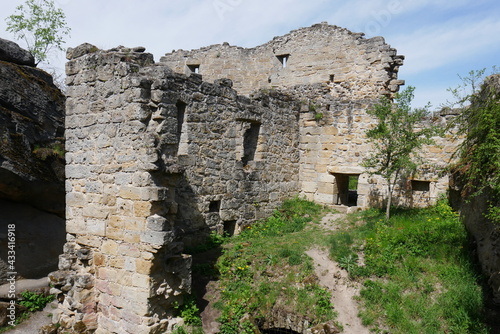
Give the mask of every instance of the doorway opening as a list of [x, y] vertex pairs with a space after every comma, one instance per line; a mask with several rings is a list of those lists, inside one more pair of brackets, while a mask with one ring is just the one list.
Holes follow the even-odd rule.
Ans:
[[342, 205], [351, 207], [353, 206], [357, 206], [358, 196], [358, 182], [360, 174], [344, 174], [336, 173], [334, 175], [335, 179], [334, 194], [334, 204], [338, 205]]

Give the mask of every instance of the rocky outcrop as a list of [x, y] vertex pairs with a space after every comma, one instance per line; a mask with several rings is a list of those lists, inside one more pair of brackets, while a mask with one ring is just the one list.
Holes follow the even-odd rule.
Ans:
[[[476, 194], [474, 190], [466, 186], [467, 182], [466, 177], [462, 170], [467, 167], [463, 167], [461, 170], [457, 168], [452, 175], [450, 191], [450, 199], [453, 207], [460, 211], [465, 225], [473, 240], [478, 259], [480, 263], [482, 271], [486, 278], [490, 289], [491, 298], [495, 305], [500, 306], [500, 225], [485, 216], [489, 210], [490, 206], [496, 207], [500, 206], [500, 202], [493, 189], [487, 187]], [[486, 78], [481, 90], [478, 95], [475, 103], [483, 103], [485, 98], [492, 98], [486, 94], [494, 92], [500, 93], [500, 75], [493, 75]], [[495, 103], [499, 103], [497, 94]], [[486, 168], [481, 172], [486, 173]]]
[[35, 61], [33, 55], [27, 51], [21, 48], [15, 43], [11, 41], [0, 38], [0, 61], [4, 61], [20, 65], [35, 66]]
[[[40, 271], [40, 267], [53, 268], [57, 263], [57, 256], [52, 259], [44, 259], [43, 251], [54, 246], [61, 252], [64, 236], [64, 223], [63, 219], [65, 210], [64, 193], [64, 111], [65, 97], [53, 83], [52, 77], [44, 71], [35, 67], [32, 56], [13, 42], [0, 39], [0, 194], [1, 208], [0, 224], [2, 239], [0, 239], [0, 258], [5, 261], [7, 249], [6, 241], [7, 225], [16, 224], [16, 252], [20, 259], [22, 252], [29, 261], [23, 264], [19, 263], [15, 270], [22, 276], [33, 278], [43, 272], [48, 273], [48, 269]], [[63, 233], [49, 234], [42, 237], [33, 235], [33, 222], [49, 230], [63, 231]], [[42, 258], [29, 256], [28, 253], [39, 254]], [[5, 274], [5, 270], [0, 270], [0, 277]]]

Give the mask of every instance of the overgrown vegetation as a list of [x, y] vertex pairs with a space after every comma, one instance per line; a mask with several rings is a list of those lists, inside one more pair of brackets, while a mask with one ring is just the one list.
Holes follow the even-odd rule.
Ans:
[[[29, 291], [25, 291], [21, 293], [21, 298], [19, 302], [19, 305], [26, 307], [26, 311], [16, 315], [15, 324], [17, 325], [24, 321], [30, 317], [31, 313], [43, 310], [45, 306], [49, 303], [55, 299], [54, 295], [46, 295], [42, 293], [36, 293]], [[15, 327], [13, 326], [0, 327], [0, 333], [6, 332]]]
[[[462, 78], [463, 85], [455, 89], [451, 90], [457, 100], [461, 111], [454, 124], [458, 129], [458, 134], [465, 137], [459, 149], [459, 163], [453, 168], [463, 176], [464, 187], [462, 196], [466, 199], [488, 191], [489, 199], [489, 209], [487, 213], [488, 218], [500, 225], [500, 209], [498, 205], [500, 201], [500, 82], [493, 77], [484, 79], [485, 69], [478, 71], [471, 71], [467, 77]], [[464, 95], [460, 93], [469, 87], [469, 93]]]
[[25, 4], [16, 7], [16, 13], [13, 14], [6, 18], [7, 27], [7, 31], [12, 33], [19, 39], [23, 40], [26, 44], [29, 52], [34, 56], [36, 64], [47, 60], [48, 54], [52, 49], [57, 49], [63, 51], [64, 38], [69, 35], [71, 29], [67, 26], [65, 14], [61, 9], [57, 8], [52, 0], [26, 0]]
[[61, 142], [57, 142], [47, 147], [40, 147], [39, 145], [35, 145], [35, 146], [33, 150], [33, 154], [37, 157], [42, 160], [46, 160], [49, 157], [56, 157], [64, 160], [65, 152], [64, 144], [60, 143]]
[[255, 325], [259, 320], [268, 316], [273, 311], [279, 310], [292, 313], [315, 324], [334, 319], [334, 314], [330, 300], [330, 294], [318, 284], [314, 274], [312, 260], [303, 253], [319, 234], [310, 229], [305, 229], [306, 223], [318, 221], [324, 208], [306, 200], [295, 198], [284, 203], [282, 207], [266, 220], [248, 227], [238, 236], [227, 241], [223, 246], [223, 253], [217, 264], [220, 275], [221, 298], [217, 305], [222, 314], [219, 320], [221, 324], [220, 333], [224, 334], [247, 333], [254, 333]]
[[[290, 313], [309, 321], [312, 325], [334, 319], [335, 315], [330, 300], [330, 293], [319, 285], [312, 260], [303, 253], [314, 246], [328, 246], [333, 260], [350, 273], [350, 278], [361, 282], [360, 305], [360, 319], [375, 333], [407, 334], [434, 333], [463, 333], [488, 334], [483, 317], [483, 293], [481, 287], [481, 277], [477, 273], [468, 248], [467, 234], [457, 215], [443, 198], [435, 207], [423, 209], [394, 209], [390, 220], [385, 220], [385, 212], [373, 209], [348, 215], [345, 220], [338, 222], [339, 229], [327, 233], [316, 224], [328, 210], [316, 204], [299, 198], [287, 201], [268, 219], [247, 227], [240, 235], [232, 238], [211, 237], [211, 247], [218, 245], [224, 250], [216, 265], [217, 272], [210, 275], [218, 276], [220, 298], [215, 306], [221, 310], [220, 329], [221, 334], [254, 333], [255, 327], [275, 311]], [[192, 298], [179, 310], [189, 326], [177, 328], [176, 333], [202, 333], [197, 307]], [[198, 268], [206, 273], [214, 268]]]
[[54, 295], [46, 295], [32, 292], [28, 291], [24, 291], [26, 292], [21, 293], [22, 299], [19, 304], [27, 308], [28, 312], [34, 312], [42, 310], [47, 304], [54, 300]]
[[393, 191], [396, 183], [403, 176], [411, 176], [422, 162], [419, 151], [424, 144], [433, 144], [432, 137], [440, 133], [439, 129], [432, 125], [416, 127], [429, 114], [428, 107], [416, 109], [411, 109], [411, 104], [414, 94], [414, 87], [410, 86], [401, 92], [396, 94], [394, 101], [385, 96], [381, 98], [380, 102], [366, 112], [375, 117], [377, 121], [376, 126], [366, 132], [366, 136], [373, 146], [372, 153], [364, 159], [362, 165], [368, 168], [369, 173], [379, 175], [385, 179], [387, 187], [386, 219], [389, 219]]
[[178, 312], [178, 316], [182, 317], [184, 321], [187, 325], [191, 325], [197, 327], [202, 326], [200, 315], [199, 316], [200, 310], [196, 304], [196, 300], [193, 295], [189, 295], [184, 301], [183, 305], [175, 304], [174, 307]]
[[[482, 318], [483, 301], [481, 289], [467, 247], [466, 231], [457, 216], [443, 200], [434, 207], [426, 209], [397, 209], [389, 220], [385, 220], [383, 212], [373, 209], [351, 216], [342, 230], [331, 236], [330, 241], [331, 256], [356, 279], [363, 283], [360, 297], [363, 308], [360, 315], [364, 324], [370, 327], [377, 333], [488, 333]], [[357, 254], [363, 254], [364, 264], [359, 263]]]

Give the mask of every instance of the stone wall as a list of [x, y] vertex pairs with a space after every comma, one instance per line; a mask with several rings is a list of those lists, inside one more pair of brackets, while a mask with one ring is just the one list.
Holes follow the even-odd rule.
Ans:
[[164, 65], [155, 65], [151, 55], [143, 52], [143, 48], [102, 51], [91, 45], [84, 45], [68, 51], [67, 75], [68, 93], [66, 127], [67, 242], [59, 263], [59, 271], [52, 274], [51, 279], [62, 301], [54, 319], [65, 328], [82, 328], [99, 333], [155, 333], [171, 328], [174, 323], [172, 303], [190, 291], [190, 257], [181, 253], [185, 244], [195, 244], [212, 231], [234, 233], [243, 226], [269, 214], [285, 198], [298, 192], [298, 116], [300, 105], [289, 96], [275, 92], [268, 94], [257, 94], [251, 98], [241, 97], [232, 89], [230, 80], [220, 80], [213, 84], [204, 83], [199, 75], [186, 76], [174, 73]]
[[203, 75], [204, 80], [211, 81], [221, 78], [233, 79], [235, 89], [241, 94], [247, 95], [257, 89], [277, 87], [279, 88], [318, 83], [330, 83], [337, 95], [346, 97], [346, 91], [357, 96], [357, 98], [378, 97], [380, 93], [387, 94], [397, 91], [402, 82], [397, 79], [398, 68], [403, 62], [404, 57], [396, 55], [396, 50], [387, 45], [382, 37], [365, 39], [362, 33], [353, 33], [346, 29], [322, 23], [306, 28], [295, 30], [283, 36], [277, 37], [265, 44], [249, 49], [233, 46], [226, 43], [189, 51], [179, 50], [167, 54], [159, 61], [177, 72], [188, 74], [194, 71]]
[[[88, 43], [68, 51], [67, 75], [66, 162], [67, 241], [56, 272], [50, 276], [61, 301], [54, 319], [67, 328], [99, 333], [158, 333], [171, 329], [176, 322], [171, 304], [180, 300], [191, 288], [190, 257], [183, 254], [184, 247], [198, 244], [212, 232], [238, 233], [245, 226], [268, 215], [285, 199], [300, 193], [323, 204], [365, 207], [381, 204], [385, 189], [381, 178], [370, 177], [359, 165], [370, 148], [363, 133], [374, 124], [366, 112], [383, 95], [392, 96], [403, 82], [396, 79], [403, 58], [380, 38], [365, 39], [342, 28], [321, 24], [292, 32], [254, 49], [235, 48], [225, 44], [189, 52], [180, 51], [167, 55], [158, 63], [141, 47], [131, 49], [120, 47], [105, 52]], [[428, 205], [448, 183], [429, 167], [413, 180], [402, 180], [397, 199], [401, 205]], [[425, 148], [436, 162], [443, 163], [450, 156], [452, 144], [443, 138], [442, 145]], [[347, 185], [353, 176], [357, 179], [356, 191], [349, 191]], [[433, 121], [446, 123], [447, 115], [437, 115]]]
[[[331, 86], [323, 84], [296, 87], [292, 89], [294, 95], [302, 97], [302, 109], [300, 123], [300, 160], [299, 175], [301, 193], [309, 199], [327, 205], [341, 205], [362, 208], [383, 206], [386, 198], [386, 182], [379, 176], [370, 174], [360, 165], [372, 148], [364, 133], [373, 127], [376, 120], [365, 112], [380, 100], [374, 98], [350, 99], [337, 97], [331, 93]], [[443, 170], [451, 162], [458, 143], [452, 140], [449, 133], [442, 137], [434, 137], [435, 144], [424, 146], [421, 153], [425, 163], [416, 175], [400, 180], [395, 188], [394, 201], [395, 205], [422, 207], [434, 204], [441, 194], [445, 194], [448, 187], [448, 176]], [[421, 125], [430, 122], [445, 129], [450, 120], [454, 116], [452, 112], [443, 110], [435, 113]], [[357, 178], [357, 186], [354, 192], [347, 189], [348, 178]]]
[[[324, 204], [347, 204], [346, 180], [350, 177], [358, 178], [357, 200], [348, 204], [359, 207], [381, 206], [386, 195], [386, 187], [381, 177], [371, 176], [359, 165], [371, 149], [365, 137], [365, 131], [372, 127], [375, 120], [365, 111], [378, 102], [381, 95], [392, 96], [404, 82], [396, 77], [404, 59], [380, 37], [365, 39], [362, 33], [353, 33], [345, 29], [323, 23], [295, 30], [286, 35], [277, 37], [265, 44], [249, 49], [232, 46], [226, 43], [189, 51], [178, 50], [161, 57], [161, 63], [169, 66], [175, 71], [189, 75], [194, 72], [202, 74], [204, 80], [211, 81], [227, 77], [234, 81], [234, 88], [241, 94], [249, 94], [259, 89], [284, 89], [301, 101], [300, 132], [300, 161], [299, 176], [301, 193], [308, 198]], [[434, 203], [439, 195], [445, 192], [448, 186], [448, 177], [439, 172], [450, 160], [456, 146], [449, 137], [444, 139], [436, 137], [436, 145], [424, 147], [424, 157], [428, 162], [420, 172], [411, 179], [401, 180], [396, 190], [395, 204], [414, 206], [426, 206]], [[431, 121], [446, 127], [450, 115], [436, 113]]]

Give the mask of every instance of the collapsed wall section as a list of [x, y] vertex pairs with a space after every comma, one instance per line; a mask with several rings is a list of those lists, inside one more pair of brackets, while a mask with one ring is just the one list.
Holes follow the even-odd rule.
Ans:
[[176, 72], [188, 74], [193, 72], [202, 74], [208, 82], [224, 77], [233, 80], [235, 89], [241, 94], [247, 95], [258, 89], [276, 87], [283, 88], [309, 84], [324, 83], [334, 85], [336, 94], [348, 98], [345, 94], [346, 90], [358, 98], [377, 97], [381, 94], [390, 94], [397, 91], [402, 82], [396, 79], [399, 67], [403, 62], [404, 57], [396, 55], [396, 50], [392, 48], [380, 37], [365, 39], [362, 33], [353, 33], [346, 29], [322, 23], [311, 27], [298, 29], [255, 48], [246, 48], [231, 46], [227, 43], [189, 51], [179, 50], [167, 54], [161, 58], [161, 63], [168, 65]]
[[173, 302], [182, 302], [182, 296], [191, 291], [190, 256], [182, 254], [184, 246], [197, 244], [213, 231], [235, 233], [245, 226], [270, 213], [282, 200], [298, 191], [298, 123], [299, 103], [289, 96], [275, 92], [255, 95], [252, 99], [236, 95], [230, 80], [219, 80], [214, 84], [204, 83], [199, 75], [186, 76], [175, 73], [163, 65], [153, 64], [152, 55], [145, 53], [143, 48], [118, 48], [102, 52], [88, 43], [68, 51], [67, 75], [68, 91], [66, 126], [66, 160], [67, 242], [59, 262], [59, 270], [50, 275], [60, 302], [53, 320], [64, 327], [91, 333], [157, 333], [172, 329], [175, 322]]

